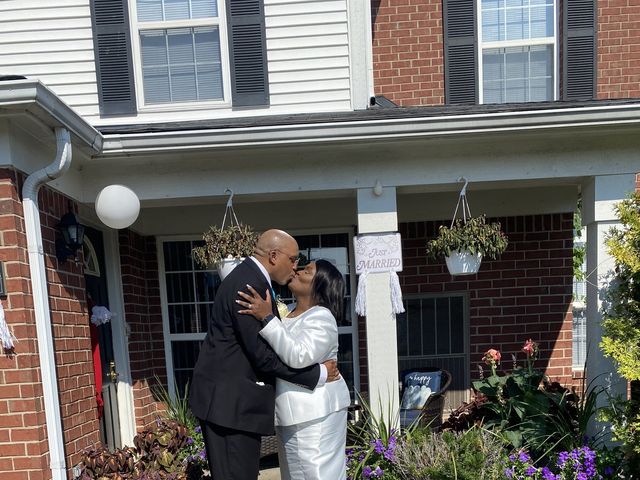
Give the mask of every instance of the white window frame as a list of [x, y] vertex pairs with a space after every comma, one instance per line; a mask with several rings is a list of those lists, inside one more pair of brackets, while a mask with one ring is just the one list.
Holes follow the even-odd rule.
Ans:
[[[173, 341], [203, 341], [207, 332], [193, 333], [171, 333], [170, 329], [166, 285], [166, 276], [163, 246], [164, 242], [185, 241], [198, 241], [202, 239], [201, 235], [168, 235], [156, 237], [156, 248], [160, 289], [161, 308], [165, 354], [165, 361], [167, 384], [168, 391], [172, 398], [175, 396], [175, 385], [172, 344]], [[350, 276], [351, 306], [351, 326], [338, 326], [338, 334], [351, 334], [352, 338], [353, 366], [354, 377], [353, 382], [354, 391], [360, 391], [359, 343], [358, 334], [358, 318], [355, 312], [355, 294], [357, 290], [357, 285], [354, 261], [353, 240], [354, 233], [352, 229], [336, 229], [292, 230], [288, 232], [294, 236], [303, 235], [348, 234], [348, 249], [350, 261]]]
[[[188, 20], [182, 20], [147, 22], [137, 22], [137, 0], [129, 2], [130, 26], [134, 76], [137, 103], [139, 112], [166, 112], [231, 107], [231, 89], [230, 84], [231, 80], [226, 17], [226, 0], [217, 0], [218, 17], [212, 18], [200, 18]], [[150, 30], [203, 27], [217, 26], [219, 30], [220, 48], [223, 88], [223, 99], [214, 101], [175, 102], [174, 103], [145, 105], [140, 39], [140, 30]]]
[[488, 42], [483, 42], [482, 27], [482, 0], [476, 0], [477, 36], [478, 80], [479, 103], [484, 105], [483, 78], [483, 50], [488, 49], [519, 47], [525, 47], [543, 45], [552, 45], [553, 49], [553, 54], [554, 96], [552, 100], [555, 101], [559, 99], [560, 88], [559, 81], [559, 51], [558, 42], [559, 0], [554, 0], [553, 17], [554, 33], [553, 37], [538, 38], [523, 40], [511, 40]]

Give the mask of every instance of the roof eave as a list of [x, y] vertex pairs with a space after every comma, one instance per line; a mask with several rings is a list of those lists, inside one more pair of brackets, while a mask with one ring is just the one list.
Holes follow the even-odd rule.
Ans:
[[121, 134], [104, 134], [102, 157], [185, 151], [194, 151], [218, 148], [267, 146], [327, 143], [427, 137], [487, 133], [530, 131], [540, 131], [581, 127], [615, 127], [640, 124], [640, 102], [611, 105], [600, 105], [576, 108], [568, 107], [553, 109], [482, 113], [458, 115], [418, 116], [407, 118], [377, 119], [284, 125], [267, 125], [232, 128], [216, 128], [175, 131]]
[[0, 82], [0, 117], [14, 117], [18, 118], [26, 116], [31, 120], [50, 129], [61, 127], [66, 128], [80, 142], [83, 147], [87, 147], [94, 153], [99, 153], [103, 147], [103, 135], [85, 120], [54, 93], [38, 80], [14, 80]]

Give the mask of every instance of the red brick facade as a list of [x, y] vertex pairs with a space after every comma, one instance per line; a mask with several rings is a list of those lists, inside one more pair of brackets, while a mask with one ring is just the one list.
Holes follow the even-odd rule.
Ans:
[[597, 35], [598, 51], [597, 66], [598, 70], [597, 81], [597, 96], [601, 99], [628, 98], [640, 98], [640, 6], [635, 0], [601, 0], [597, 2], [598, 12], [598, 30]]
[[125, 314], [130, 331], [129, 342], [129, 350], [134, 393], [134, 403], [137, 430], [148, 427], [156, 418], [162, 407], [156, 400], [151, 389], [156, 375], [164, 382], [166, 377], [162, 322], [158, 278], [158, 271], [155, 239], [151, 237], [143, 237], [129, 230], [120, 231], [119, 239]]
[[[1, 298], [9, 328], [17, 338], [13, 354], [5, 352], [0, 358], [0, 475], [3, 480], [38, 480], [48, 478], [48, 448], [36, 333], [21, 195], [23, 176], [10, 169], [2, 169], [0, 173], [0, 220], [2, 235], [0, 258], [5, 266], [7, 298]], [[68, 468], [78, 463], [81, 449], [99, 442], [99, 429], [96, 406], [88, 319], [81, 263], [77, 264], [70, 260], [59, 264], [55, 256], [56, 224], [69, 207], [67, 198], [43, 186], [40, 191], [39, 200], [53, 330], [62, 419]]]
[[[425, 245], [428, 239], [434, 237], [441, 222], [417, 222], [400, 224], [399, 229], [402, 236], [404, 269], [400, 276], [403, 294], [428, 294], [466, 291], [470, 299], [470, 356], [472, 378], [478, 375], [477, 365], [482, 362], [483, 353], [491, 347], [502, 351], [504, 368], [511, 369], [510, 353], [517, 354], [522, 362], [521, 347], [529, 337], [540, 344], [539, 368], [544, 368], [549, 376], [565, 384], [572, 383], [572, 314], [571, 310], [573, 271], [573, 213], [511, 217], [498, 219], [509, 239], [509, 248], [496, 260], [484, 260], [477, 275], [452, 278], [443, 262], [428, 261], [425, 255]], [[361, 320], [360, 340], [361, 388], [366, 389], [366, 338]]]
[[401, 106], [432, 105], [440, 105], [444, 103], [444, 74], [443, 49], [442, 0], [373, 0], [371, 4], [372, 10], [372, 46], [375, 95], [383, 95]]

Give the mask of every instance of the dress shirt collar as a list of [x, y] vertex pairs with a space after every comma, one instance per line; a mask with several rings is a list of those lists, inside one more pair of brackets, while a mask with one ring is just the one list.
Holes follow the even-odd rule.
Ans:
[[255, 257], [251, 256], [250, 258], [258, 267], [263, 274], [266, 280], [270, 287], [271, 287], [271, 280], [269, 274], [266, 269]]

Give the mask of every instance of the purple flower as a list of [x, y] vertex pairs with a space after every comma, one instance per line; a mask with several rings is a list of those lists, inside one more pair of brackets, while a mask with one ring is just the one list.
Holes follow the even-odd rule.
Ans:
[[205, 451], [204, 449], [199, 452], [198, 456], [203, 460], [206, 458], [206, 449]]
[[581, 472], [577, 474], [576, 480], [588, 480], [588, 477], [586, 473], [582, 472]]
[[557, 466], [561, 468], [564, 468], [564, 466], [569, 459], [569, 453], [565, 451], [559, 453], [557, 462]]
[[194, 430], [196, 434], [197, 433], [201, 433], [202, 429], [201, 430], [201, 426], [196, 426]]
[[548, 467], [544, 467], [541, 472], [544, 480], [556, 480], [556, 477], [551, 471]]
[[505, 475], [508, 479], [512, 479], [514, 474], [514, 467], [510, 467], [512, 468], [507, 468], [504, 473]]
[[394, 449], [389, 448], [389, 449], [385, 451], [383, 455], [385, 459], [393, 463], [395, 463], [396, 458], [395, 457], [395, 453]]
[[378, 465], [375, 470], [373, 472], [373, 476], [376, 477], [383, 477], [381, 476], [385, 473], [384, 472]]
[[531, 458], [530, 457], [526, 452], [522, 451], [520, 451], [518, 456], [518, 460], [523, 463], [530, 461]]
[[372, 475], [372, 470], [370, 466], [365, 466], [362, 472], [363, 478], [370, 478]]
[[530, 466], [525, 470], [525, 474], [530, 477], [534, 475], [538, 471], [537, 468], [533, 467], [534, 466]]
[[374, 446], [374, 451], [379, 454], [384, 452], [385, 451], [385, 447], [381, 439], [376, 439], [375, 441], [373, 440], [371, 441], [371, 445]]
[[190, 445], [194, 443], [194, 439], [192, 437], [188, 437], [185, 444]]
[[613, 475], [614, 471], [614, 468], [610, 466], [607, 466], [604, 471], [604, 474], [608, 476], [609, 476]]

